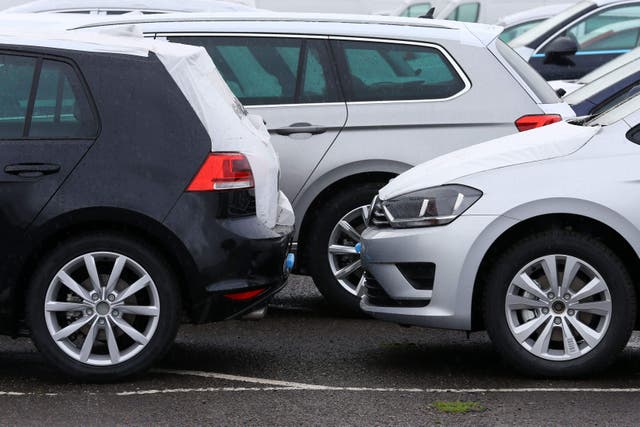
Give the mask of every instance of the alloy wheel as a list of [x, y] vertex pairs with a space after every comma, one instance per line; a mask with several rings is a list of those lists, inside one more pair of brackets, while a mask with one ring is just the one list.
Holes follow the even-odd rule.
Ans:
[[596, 269], [581, 259], [572, 256], [555, 254], [534, 260], [521, 269], [512, 280], [507, 292], [505, 303], [505, 312], [509, 329], [519, 344], [535, 356], [551, 361], [565, 361], [577, 359], [592, 350], [604, 339], [610, 323], [612, 314], [611, 293], [606, 282]]
[[127, 361], [142, 351], [150, 341], [157, 329], [160, 313], [160, 301], [157, 288], [153, 280], [144, 268], [127, 256], [111, 252], [95, 252], [82, 255], [72, 260], [56, 273], [46, 292], [44, 310], [46, 324], [51, 338], [68, 356], [82, 363], [94, 366], [111, 366]]
[[361, 263], [359, 251], [356, 247], [360, 242], [361, 238], [361, 233], [365, 230], [368, 214], [368, 206], [363, 206], [355, 209], [346, 214], [334, 227], [329, 239], [328, 252], [328, 257], [331, 270], [336, 280], [344, 290], [353, 295], [358, 295], [360, 289], [364, 284], [364, 271]]

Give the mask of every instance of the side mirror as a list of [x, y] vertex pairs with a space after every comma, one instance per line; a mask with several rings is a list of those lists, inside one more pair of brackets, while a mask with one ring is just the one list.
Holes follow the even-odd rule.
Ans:
[[556, 39], [547, 46], [545, 50], [545, 64], [566, 65], [575, 65], [569, 56], [575, 55], [579, 47], [577, 42], [573, 37], [564, 36]]

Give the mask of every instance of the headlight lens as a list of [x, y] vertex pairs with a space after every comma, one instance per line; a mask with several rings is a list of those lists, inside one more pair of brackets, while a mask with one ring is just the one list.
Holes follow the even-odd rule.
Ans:
[[449, 224], [473, 205], [482, 196], [482, 192], [470, 187], [459, 185], [444, 185], [414, 192], [386, 201], [379, 202], [391, 226], [395, 228], [407, 228], [433, 226]]

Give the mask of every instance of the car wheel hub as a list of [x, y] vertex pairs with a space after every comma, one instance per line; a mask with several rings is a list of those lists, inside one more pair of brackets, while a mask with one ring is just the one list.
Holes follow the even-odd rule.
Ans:
[[364, 284], [364, 273], [360, 258], [360, 247], [361, 233], [366, 228], [367, 212], [368, 206], [362, 206], [351, 211], [344, 216], [335, 226], [329, 238], [328, 253], [329, 264], [334, 277], [343, 289], [354, 296], [358, 295], [360, 289]]
[[565, 255], [550, 255], [532, 261], [519, 271], [509, 285], [505, 301], [505, 313], [508, 326], [513, 336], [519, 344], [532, 354], [543, 359], [555, 361], [564, 361], [577, 359], [592, 350], [604, 339], [610, 323], [612, 311], [611, 295], [607, 284], [597, 270], [581, 259]]
[[95, 366], [112, 366], [129, 360], [145, 348], [156, 332], [160, 315], [160, 302], [157, 287], [148, 272], [132, 259], [124, 255], [110, 252], [94, 252], [77, 257], [68, 263], [57, 273], [47, 289], [44, 308], [45, 322], [52, 339], [61, 350], [73, 359], [85, 364]]

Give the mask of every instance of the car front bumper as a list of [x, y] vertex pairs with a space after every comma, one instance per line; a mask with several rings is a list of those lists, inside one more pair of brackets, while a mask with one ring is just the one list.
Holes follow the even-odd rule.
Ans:
[[[450, 329], [471, 330], [473, 291], [477, 271], [486, 252], [497, 236], [496, 229], [504, 230], [518, 221], [509, 218], [493, 216], [469, 216], [460, 217], [450, 224], [445, 226], [408, 229], [368, 228], [362, 235], [362, 262], [368, 278], [362, 291], [361, 308], [373, 317], [401, 324]], [[421, 275], [419, 271], [432, 273]]]

